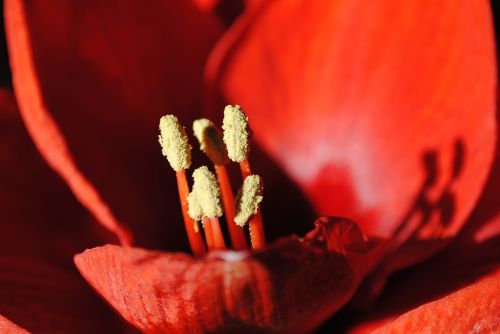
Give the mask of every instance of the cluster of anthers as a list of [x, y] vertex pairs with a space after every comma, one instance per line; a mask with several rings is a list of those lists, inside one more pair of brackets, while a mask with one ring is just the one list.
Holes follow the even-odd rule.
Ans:
[[[165, 115], [160, 120], [160, 132], [159, 141], [162, 147], [162, 152], [176, 173], [181, 206], [186, 230], [193, 255], [200, 256], [211, 250], [221, 250], [226, 249], [226, 245], [220, 224], [219, 219], [225, 212], [228, 231], [232, 246], [235, 250], [243, 250], [248, 248], [247, 240], [244, 227], [248, 224], [251, 245], [254, 250], [264, 247], [265, 241], [261, 215], [259, 207], [262, 200], [263, 184], [261, 177], [252, 174], [248, 159], [249, 147], [248, 119], [239, 105], [227, 105], [224, 110], [223, 133], [208, 119], [200, 119], [193, 122], [193, 131], [200, 144], [200, 148], [213, 163], [216, 176], [205, 166], [197, 168], [193, 173], [193, 185], [190, 193], [185, 172], [191, 165], [191, 149], [185, 129], [174, 115]], [[238, 163], [240, 167], [243, 183], [235, 199], [228, 175], [226, 165], [231, 161]], [[200, 221], [203, 227], [205, 243], [199, 226]]]

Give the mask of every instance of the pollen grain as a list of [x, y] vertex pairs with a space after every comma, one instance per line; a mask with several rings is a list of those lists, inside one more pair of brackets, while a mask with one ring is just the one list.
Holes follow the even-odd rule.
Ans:
[[181, 125], [176, 117], [172, 115], [166, 115], [160, 118], [159, 129], [160, 129], [159, 142], [162, 147], [162, 153], [167, 159], [171, 166], [176, 172], [187, 169], [191, 166], [191, 146], [189, 143], [184, 127]]
[[238, 163], [246, 159], [248, 154], [249, 148], [248, 140], [249, 138], [248, 119], [239, 105], [229, 105], [224, 108], [223, 129], [223, 138], [227, 148], [229, 158], [233, 161]]

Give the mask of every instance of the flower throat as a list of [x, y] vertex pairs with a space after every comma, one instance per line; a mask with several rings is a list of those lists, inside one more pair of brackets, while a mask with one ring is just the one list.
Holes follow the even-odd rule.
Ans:
[[[191, 149], [185, 129], [174, 115], [166, 115], [161, 117], [159, 126], [160, 130], [159, 141], [162, 147], [162, 152], [176, 173], [179, 195], [185, 227], [191, 249], [194, 255], [201, 256], [212, 250], [223, 250], [227, 248], [220, 225], [219, 219], [225, 212], [231, 244], [235, 250], [244, 250], [249, 248], [244, 226], [248, 225], [251, 247], [256, 250], [265, 246], [265, 240], [260, 205], [262, 200], [263, 184], [261, 177], [252, 174], [248, 158], [249, 152], [249, 138], [248, 119], [239, 105], [229, 105], [224, 108], [223, 133], [208, 119], [200, 119], [193, 122], [193, 132], [200, 144], [200, 148], [212, 162], [215, 171], [215, 175], [205, 166], [197, 168], [193, 173], [193, 187], [190, 193], [185, 171], [191, 167]], [[242, 185], [235, 199], [229, 179], [226, 166], [231, 161], [239, 164], [243, 181]], [[200, 222], [203, 228], [203, 234], [199, 227]]]

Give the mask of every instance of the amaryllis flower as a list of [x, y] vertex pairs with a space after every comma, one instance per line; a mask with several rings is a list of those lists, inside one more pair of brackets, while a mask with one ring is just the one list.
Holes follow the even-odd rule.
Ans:
[[[382, 332], [494, 332], [500, 330], [500, 223], [498, 215], [498, 156], [495, 151], [497, 74], [491, 12], [487, 1], [359, 1], [355, 0], [189, 1], [66, 1], [40, 2], [5, 0], [4, 15], [13, 89], [0, 92], [0, 157], [2, 172], [0, 187], [0, 332], [14, 333], [160, 333], [247, 332], [312, 332], [328, 320], [324, 330], [363, 332], [378, 330]], [[253, 135], [248, 159], [265, 184], [262, 214], [267, 243], [258, 249], [219, 250], [196, 256], [191, 255], [174, 176], [157, 143], [159, 118], [172, 113], [187, 127], [203, 116], [220, 125], [225, 104], [240, 104], [248, 116]], [[228, 164], [231, 186], [224, 188], [236, 191], [243, 181], [235, 164]], [[213, 166], [202, 154], [193, 149], [192, 167]], [[220, 220], [225, 229], [232, 221]]]

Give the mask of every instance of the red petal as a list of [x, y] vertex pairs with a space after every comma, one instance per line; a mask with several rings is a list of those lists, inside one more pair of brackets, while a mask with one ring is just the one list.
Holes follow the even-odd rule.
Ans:
[[[499, 147], [497, 146], [496, 159], [483, 194], [470, 219], [454, 240], [440, 253], [428, 262], [401, 273], [392, 279], [387, 289], [377, 301], [371, 305], [371, 310], [356, 314], [352, 312], [347, 312], [329, 321], [325, 328], [327, 332], [329, 328], [355, 334], [368, 333], [390, 322], [402, 314], [424, 303], [441, 298], [447, 294], [483, 279], [487, 276], [493, 275], [500, 270], [500, 214], [498, 208], [498, 186], [500, 179], [500, 160]], [[367, 296], [358, 290], [356, 298], [366, 303]]]
[[[500, 178], [500, 159], [499, 148], [498, 146], [494, 165], [480, 200], [469, 220], [447, 248], [435, 259], [431, 260], [431, 263], [442, 262], [449, 266], [453, 264], [458, 267], [466, 266], [473, 275], [482, 272], [482, 266], [486, 263], [493, 261], [500, 261], [500, 213], [498, 207], [498, 202]], [[417, 242], [401, 248], [394, 254], [385, 258], [383, 263], [371, 274], [369, 280], [364, 283], [363, 292], [360, 298], [364, 304], [370, 303], [373, 298], [377, 296], [392, 272], [423, 254], [428, 254], [429, 249], [421, 249], [427, 244], [423, 241]], [[442, 244], [447, 240], [428, 240], [427, 246], [434, 244]], [[435, 275], [435, 271], [442, 265], [438, 263], [437, 267], [427, 270]]]
[[[496, 73], [493, 31], [488, 0], [476, 3], [451, 0], [434, 2], [376, 0], [372, 1], [293, 1], [277, 0], [268, 2], [239, 21], [213, 54], [208, 72], [230, 102], [243, 105], [249, 116], [257, 141], [286, 169], [308, 194], [320, 212], [350, 217], [358, 221], [367, 233], [394, 236], [401, 242], [413, 235], [416, 240], [446, 239], [458, 231], [477, 200], [492, 162], [495, 138], [495, 101]], [[439, 240], [435, 245], [422, 247], [430, 253], [443, 244], [443, 240]]]
[[119, 327], [120, 323], [112, 313], [106, 310], [98, 299], [85, 285], [79, 276], [69, 266], [72, 255], [84, 248], [101, 243], [110, 239], [81, 207], [59, 177], [49, 169], [29, 139], [18, 112], [11, 92], [0, 89], [0, 316], [0, 333], [28, 333], [12, 323], [36, 333], [69, 333], [108, 332]]
[[214, 11], [214, 8], [221, 2], [218, 0], [194, 0], [193, 2], [202, 10], [210, 12]]
[[[346, 312], [337, 318], [330, 321], [326, 328], [333, 328], [354, 334], [369, 333], [376, 329], [419, 306], [445, 296], [466, 286], [477, 282], [493, 275], [500, 277], [500, 259], [498, 251], [498, 239], [495, 256], [487, 253], [473, 261], [467, 259], [462, 261], [460, 252], [452, 257], [446, 256], [439, 256], [428, 264], [422, 265], [400, 273], [390, 280], [386, 289], [376, 302], [371, 304], [369, 308], [360, 312]], [[422, 323], [428, 320], [422, 319]], [[454, 333], [457, 331], [449, 331]]]
[[[495, 161], [487, 183], [480, 200], [473, 213], [469, 223], [465, 226], [458, 236], [452, 246], [453, 250], [459, 250], [463, 251], [468, 249], [472, 245], [480, 243], [484, 243], [488, 240], [496, 239], [500, 239], [500, 211], [498, 206], [500, 178], [500, 145], [497, 144], [496, 150]], [[500, 127], [497, 127], [497, 137], [499, 137]], [[500, 107], [497, 112], [498, 112], [497, 120], [500, 116]], [[464, 255], [474, 256], [466, 251]]]
[[436, 301], [422, 306], [403, 315], [394, 321], [374, 333], [409, 333], [413, 332], [452, 333], [495, 333], [500, 331], [500, 270], [488, 278], [475, 284]]
[[5, 90], [0, 90], [0, 254], [5, 255], [45, 256], [56, 261], [64, 260], [68, 264], [74, 254], [88, 247], [110, 241], [111, 237], [105, 233], [79, 204], [58, 176], [50, 170], [31, 142], [20, 117], [12, 93]]
[[244, 9], [247, 2], [251, 4], [253, 0], [248, 1], [242, 0], [194, 0], [194, 2], [201, 10], [209, 12], [220, 20], [223, 25], [230, 26], [237, 17], [241, 14]]
[[[1, 256], [0, 261], [0, 314], [26, 329], [35, 333], [120, 333], [122, 325], [117, 317], [108, 311], [77, 274], [67, 267], [48, 263], [45, 259], [21, 257], [17, 258]], [[0, 317], [0, 333], [7, 333], [2, 330], [2, 320]]]
[[193, 333], [235, 331], [255, 332], [270, 331], [301, 332], [310, 331], [348, 301], [364, 273], [370, 269], [382, 253], [374, 240], [367, 240], [353, 222], [332, 218], [324, 218], [317, 221], [317, 228], [302, 240], [294, 237], [280, 239], [261, 252], [252, 253], [236, 252], [213, 253], [202, 260], [178, 253], [163, 253], [134, 248], [124, 248], [110, 245], [89, 250], [75, 257], [75, 263], [84, 277], [125, 319], [145, 333]]
[[1, 333], [10, 334], [29, 334], [29, 332], [13, 323], [4, 317], [0, 315], [0, 331]]
[[125, 234], [101, 197], [107, 202], [118, 218], [142, 227], [137, 241], [143, 242], [150, 238], [155, 246], [166, 242], [157, 236], [170, 236], [174, 248], [182, 226], [166, 226], [162, 232], [154, 225], [167, 220], [167, 215], [180, 214], [175, 195], [175, 178], [161, 155], [156, 139], [158, 119], [163, 113], [180, 113], [183, 119], [190, 119], [198, 107], [202, 73], [205, 58], [221, 29], [212, 18], [199, 12], [192, 3], [183, 0], [150, 2], [145, 6], [137, 1], [79, 2], [61, 0], [47, 4], [10, 0], [5, 3], [6, 28], [15, 90], [24, 120], [37, 146], [50, 165], [64, 178], [80, 201], [106, 226], [126, 239]]
[[[500, 272], [500, 233], [485, 239], [474, 238], [478, 235], [474, 233], [464, 240], [462, 232], [447, 248], [427, 262], [402, 272], [391, 278], [387, 287], [379, 299], [369, 305], [364, 289], [358, 290], [355, 300], [370, 307], [359, 313], [347, 312], [333, 319], [327, 324], [326, 329], [330, 327], [338, 330], [348, 328], [350, 333], [369, 333], [394, 319], [402, 314], [423, 304], [435, 300], [494, 274]], [[479, 227], [480, 231], [486, 226], [500, 226], [500, 214], [494, 218], [487, 221], [473, 219], [467, 224], [464, 231], [472, 231], [473, 226]], [[475, 219], [480, 216], [474, 215]]]

